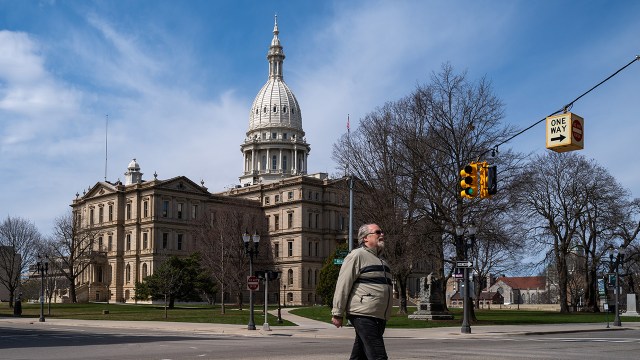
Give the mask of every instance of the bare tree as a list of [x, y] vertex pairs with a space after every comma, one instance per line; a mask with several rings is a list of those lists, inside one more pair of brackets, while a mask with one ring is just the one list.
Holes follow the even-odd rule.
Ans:
[[593, 161], [575, 153], [550, 153], [535, 157], [520, 175], [521, 181], [512, 193], [512, 200], [520, 214], [519, 225], [528, 230], [533, 240], [544, 246], [553, 259], [557, 276], [558, 292], [561, 312], [569, 312], [569, 290], [570, 256], [581, 258], [584, 277], [580, 282], [586, 286], [587, 307], [595, 311], [597, 290], [596, 285], [597, 271], [603, 254], [613, 240], [613, 231], [614, 220], [620, 217], [619, 208], [626, 193], [607, 172]]
[[242, 240], [242, 234], [246, 231], [256, 231], [262, 235], [259, 250], [260, 257], [258, 262], [267, 266], [272, 266], [272, 260], [269, 241], [265, 222], [263, 217], [259, 211], [249, 212], [228, 205], [209, 213], [207, 217], [203, 217], [194, 228], [194, 238], [196, 239], [197, 249], [201, 254], [203, 267], [209, 269], [211, 275], [220, 286], [222, 303], [222, 312], [225, 312], [224, 296], [226, 292], [235, 294], [237, 306], [242, 309], [243, 299], [242, 295], [246, 288], [246, 276], [248, 272], [248, 261]]
[[0, 286], [4, 286], [9, 292], [10, 296], [10, 306], [13, 307], [15, 294], [20, 285], [22, 274], [27, 272], [29, 268], [35, 261], [40, 244], [42, 240], [41, 236], [34, 224], [25, 219], [8, 216], [0, 225]]
[[[399, 248], [393, 250], [401, 261], [392, 262], [395, 278], [401, 283], [411, 271], [411, 266], [417, 261], [425, 261], [431, 264], [444, 292], [444, 264], [452, 259], [449, 253], [453, 250], [457, 258], [461, 260], [464, 248], [456, 248], [455, 226], [476, 222], [479, 228], [478, 238], [484, 241], [495, 241], [503, 238], [487, 236], [498, 225], [489, 223], [490, 214], [502, 212], [509, 207], [506, 196], [497, 195], [489, 202], [474, 201], [463, 202], [459, 193], [459, 170], [471, 161], [482, 160], [502, 142], [514, 133], [514, 129], [500, 124], [503, 117], [502, 104], [492, 91], [490, 83], [484, 79], [474, 83], [467, 81], [466, 74], [456, 74], [450, 65], [444, 64], [441, 73], [433, 74], [430, 84], [417, 87], [415, 91], [401, 100], [390, 102], [366, 116], [351, 138], [345, 137], [334, 146], [334, 159], [369, 186], [370, 207], [358, 210], [370, 213], [369, 219], [379, 222], [385, 229], [386, 234]], [[492, 160], [503, 165], [500, 173], [506, 185], [518, 156], [503, 150], [500, 157]]]
[[599, 311], [597, 299], [598, 295], [597, 283], [598, 273], [601, 267], [601, 261], [607, 250], [616, 240], [616, 226], [625, 217], [624, 206], [629, 195], [628, 191], [624, 189], [608, 171], [594, 162], [590, 162], [590, 167], [582, 170], [584, 174], [581, 180], [583, 184], [583, 196], [587, 200], [583, 210], [578, 216], [577, 244], [580, 249], [576, 252], [583, 263], [580, 267], [585, 271], [580, 272], [583, 276], [579, 283], [584, 284], [584, 296], [586, 300], [584, 310], [595, 312]]
[[620, 216], [615, 223], [614, 233], [616, 237], [622, 240], [621, 246], [626, 248], [626, 259], [624, 265], [626, 269], [627, 281], [627, 289], [629, 293], [638, 293], [639, 289], [636, 288], [640, 280], [638, 277], [640, 273], [640, 247], [637, 240], [640, 233], [640, 198], [635, 198], [620, 205]]
[[76, 279], [89, 267], [95, 255], [93, 251], [96, 234], [91, 228], [82, 228], [79, 215], [69, 212], [69, 213], [56, 219], [54, 227], [53, 235], [48, 247], [49, 259], [49, 263], [53, 271], [67, 279], [69, 283], [69, 294], [70, 298], [73, 303], [77, 303], [76, 288]]

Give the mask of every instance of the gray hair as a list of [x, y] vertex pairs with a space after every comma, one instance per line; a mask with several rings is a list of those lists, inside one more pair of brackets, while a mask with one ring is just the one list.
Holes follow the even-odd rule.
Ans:
[[370, 228], [369, 227], [374, 224], [364, 224], [359, 228], [357, 238], [358, 236], [358, 245], [362, 245], [364, 243], [364, 239], [368, 236], [370, 232]]

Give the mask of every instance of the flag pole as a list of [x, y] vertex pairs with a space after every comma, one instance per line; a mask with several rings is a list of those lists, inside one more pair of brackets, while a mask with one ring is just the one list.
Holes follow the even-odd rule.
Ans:
[[[347, 165], [347, 171], [349, 178], [349, 226], [348, 224], [349, 229], [349, 233], [348, 246], [349, 251], [353, 251], [353, 196], [354, 180], [350, 165], [351, 157], [349, 155]], [[348, 113], [347, 126], [347, 134], [348, 146], [351, 154], [350, 129], [350, 119]]]

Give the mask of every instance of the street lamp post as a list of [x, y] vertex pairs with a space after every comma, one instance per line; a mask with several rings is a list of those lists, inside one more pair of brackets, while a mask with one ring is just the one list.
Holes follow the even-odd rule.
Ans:
[[[463, 299], [463, 319], [461, 329], [461, 333], [470, 334], [471, 330], [470, 322], [471, 314], [470, 312], [471, 308], [469, 287], [469, 267], [465, 266], [463, 269], [463, 282], [464, 286]], [[475, 240], [475, 236], [477, 229], [472, 223], [466, 230], [469, 236], [466, 243], [464, 239], [465, 228], [461, 226], [456, 227], [457, 243], [464, 258], [463, 261], [469, 263], [469, 257], [468, 250], [472, 247]]]
[[[465, 267], [463, 270], [463, 286], [464, 288], [462, 296], [463, 296], [463, 320], [461, 328], [461, 333], [471, 333], [471, 329], [469, 324], [469, 320], [466, 310], [468, 306], [468, 268]], [[463, 261], [466, 260], [466, 246], [464, 243], [464, 235], [465, 229], [461, 226], [457, 226], [455, 230], [457, 236], [456, 240], [456, 244], [458, 248], [458, 252], [462, 252], [463, 257], [464, 257]]]
[[[265, 289], [264, 298], [265, 296], [264, 303], [264, 314], [265, 320], [263, 326], [263, 331], [271, 331], [270, 326], [268, 322], [268, 282], [271, 280], [281, 279], [280, 278], [281, 271], [266, 270], [264, 273]], [[280, 308], [278, 304], [278, 323], [282, 323], [280, 312]], [[278, 291], [278, 298], [279, 296], [279, 289]], [[279, 299], [278, 302], [279, 304]]]
[[614, 259], [614, 250], [612, 246], [609, 250], [609, 255], [610, 261], [615, 271], [615, 287], [614, 291], [615, 311], [615, 317], [613, 322], [613, 326], [621, 326], [622, 324], [620, 319], [619, 302], [620, 289], [619, 278], [619, 268], [624, 262], [625, 249], [621, 247], [615, 257], [615, 262]]
[[45, 322], [44, 311], [44, 301], [45, 297], [44, 292], [44, 282], [45, 274], [48, 273], [48, 260], [44, 259], [38, 254], [38, 261], [36, 264], [37, 271], [40, 273], [41, 280], [40, 299], [40, 315], [39, 322]]
[[271, 276], [271, 272], [272, 271], [269, 270], [265, 271], [264, 280], [265, 285], [264, 296], [264, 316], [263, 331], [271, 331], [270, 326], [268, 322], [268, 284]]
[[[257, 232], [252, 235], [245, 231], [242, 237], [245, 249], [245, 253], [249, 255], [249, 272], [251, 277], [253, 274], [253, 258], [258, 255], [258, 247], [260, 239], [260, 235], [257, 234]], [[250, 313], [250, 317], [248, 325], [248, 330], [256, 330], [254, 319], [254, 307], [253, 290], [249, 290]]]
[[[281, 315], [281, 307], [282, 297], [281, 299], [279, 288], [278, 290], [278, 323], [280, 324], [284, 323], [283, 322]], [[281, 281], [281, 272], [278, 277], [278, 286], [280, 289]]]
[[284, 284], [283, 287], [283, 298], [282, 296], [283, 307], [285, 307], [285, 309], [287, 305], [286, 304], [286, 284]]

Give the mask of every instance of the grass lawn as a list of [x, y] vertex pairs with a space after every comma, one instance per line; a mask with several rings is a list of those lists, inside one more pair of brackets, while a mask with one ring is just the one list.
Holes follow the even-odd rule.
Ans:
[[[159, 321], [205, 323], [240, 324], [249, 324], [249, 308], [246, 304], [242, 310], [228, 305], [224, 308], [226, 313], [222, 315], [220, 306], [195, 305], [183, 306], [177, 306], [173, 309], [168, 309], [166, 319], [164, 307], [159, 305], [108, 304], [103, 303], [81, 303], [77, 304], [51, 304], [51, 314], [48, 316], [48, 305], [45, 303], [44, 310], [45, 318], [66, 318], [90, 320]], [[22, 317], [39, 318], [40, 310], [40, 304], [22, 303]], [[257, 326], [264, 323], [264, 315], [261, 306], [255, 306], [254, 321]], [[4, 301], [0, 306], [0, 317], [13, 317], [13, 311]], [[270, 326], [296, 325], [288, 321], [283, 321], [283, 325], [277, 323], [277, 318], [269, 313], [268, 319]], [[109, 314], [102, 314], [106, 310]], [[276, 306], [269, 308], [275, 310]]]
[[[607, 319], [613, 323], [613, 314], [597, 313], [580, 313], [562, 314], [558, 312], [544, 311], [518, 310], [476, 310], [477, 322], [472, 322], [472, 325], [506, 325], [529, 324], [550, 324], [573, 323], [606, 323]], [[397, 314], [397, 308], [395, 308], [387, 325], [390, 328], [426, 328], [437, 327], [460, 326], [462, 322], [462, 309], [455, 308], [450, 310], [454, 316], [454, 320], [421, 321], [408, 319], [407, 315], [401, 315]], [[291, 313], [301, 316], [329, 323], [331, 318], [330, 309], [325, 306], [310, 307], [292, 310]], [[640, 322], [640, 317], [629, 317], [621, 316], [622, 323], [627, 322]], [[409, 307], [409, 315], [417, 309], [414, 307]]]
[[[243, 325], [249, 323], [249, 310], [246, 304], [241, 311], [236, 307], [226, 305], [226, 314], [221, 314], [220, 305], [213, 306], [201, 305], [179, 306], [168, 310], [166, 320], [164, 307], [159, 305], [108, 304], [102, 303], [82, 303], [80, 304], [51, 304], [51, 314], [48, 316], [48, 307], [45, 303], [44, 312], [46, 318], [64, 318], [94, 320], [168, 321], [175, 322], [210, 323], [234, 324]], [[562, 314], [558, 312], [522, 310], [476, 310], [477, 322], [472, 322], [472, 325], [506, 325], [529, 324], [584, 323], [600, 323], [613, 322], [613, 314], [596, 313], [580, 313]], [[421, 321], [408, 319], [406, 315], [398, 315], [396, 307], [388, 324], [389, 328], [419, 328], [460, 326], [462, 321], [461, 309], [451, 309], [455, 320]], [[293, 314], [325, 322], [330, 323], [330, 308], [322, 305], [291, 310]], [[40, 304], [23, 303], [22, 317], [38, 319], [40, 311]], [[13, 309], [9, 308], [8, 303], [0, 303], [0, 318], [13, 317]], [[254, 321], [258, 327], [265, 321], [261, 306], [255, 306]], [[284, 319], [283, 324], [277, 324], [277, 317], [268, 314], [268, 321], [271, 326], [296, 325]], [[621, 322], [640, 322], [640, 317], [629, 317], [621, 316]], [[415, 311], [415, 307], [409, 307], [409, 314]], [[269, 309], [275, 310], [276, 306]], [[105, 309], [109, 314], [104, 314]]]

